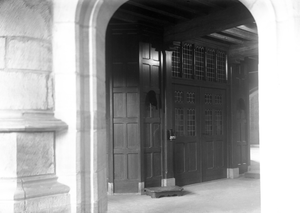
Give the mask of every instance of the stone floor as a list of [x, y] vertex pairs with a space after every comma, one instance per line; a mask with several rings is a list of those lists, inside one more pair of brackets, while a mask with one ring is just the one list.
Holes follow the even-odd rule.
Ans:
[[[172, 197], [152, 198], [146, 195], [114, 195], [108, 197], [108, 213], [260, 213], [260, 179], [247, 178], [241, 176], [236, 179], [224, 179], [201, 183], [184, 186], [184, 195], [180, 197]], [[255, 169], [259, 168], [259, 149], [257, 146], [255, 149], [251, 148], [251, 159], [253, 164], [255, 164]]]

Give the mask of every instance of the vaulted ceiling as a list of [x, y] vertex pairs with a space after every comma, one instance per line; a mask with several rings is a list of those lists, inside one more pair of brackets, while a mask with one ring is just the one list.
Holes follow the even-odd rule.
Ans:
[[258, 58], [258, 37], [256, 24], [254, 19], [248, 10], [237, 0], [130, 0], [121, 6], [114, 15], [112, 19], [113, 22], [139, 23], [158, 27], [164, 30], [164, 43], [176, 41], [184, 41], [197, 43], [198, 41], [217, 44], [228, 48], [228, 57], [237, 61], [242, 60], [246, 57], [256, 59]]

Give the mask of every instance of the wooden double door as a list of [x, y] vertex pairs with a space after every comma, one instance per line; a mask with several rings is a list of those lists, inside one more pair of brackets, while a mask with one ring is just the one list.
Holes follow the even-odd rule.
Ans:
[[[108, 145], [109, 177], [109, 182], [113, 184], [113, 193], [135, 193], [140, 192], [143, 187], [143, 182], [145, 187], [160, 186], [162, 178], [162, 153], [162, 139], [163, 135], [162, 130], [162, 126], [161, 76], [161, 57], [159, 52], [148, 43], [136, 42], [137, 38], [133, 34], [126, 31], [123, 34], [119, 32], [111, 35], [113, 41], [110, 51], [112, 52], [108, 63], [108, 67], [111, 71], [110, 88], [110, 130], [109, 134], [110, 138]], [[123, 42], [121, 44], [117, 43], [119, 41]]]
[[175, 84], [173, 86], [173, 119], [176, 137], [174, 144], [174, 172], [177, 185], [184, 185], [212, 180], [226, 177], [226, 97], [224, 89], [215, 89], [190, 86], [186, 86]]

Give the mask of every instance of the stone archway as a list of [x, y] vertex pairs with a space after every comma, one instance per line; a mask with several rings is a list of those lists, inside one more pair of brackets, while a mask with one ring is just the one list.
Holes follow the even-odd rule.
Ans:
[[[71, 212], [107, 212], [106, 177], [106, 106], [105, 99], [106, 95], [105, 72], [105, 35], [107, 23], [114, 12], [124, 1], [91, 1], [90, 0], [71, 3], [66, 3], [59, 1], [54, 5], [54, 30], [56, 30], [54, 37], [54, 68], [56, 95], [56, 116], [61, 118], [69, 124], [68, 132], [60, 133], [56, 135], [56, 147], [57, 173], [59, 177], [59, 181], [70, 186], [71, 202]], [[67, 7], [71, 9], [67, 14], [64, 9]], [[71, 54], [66, 56], [65, 51]], [[69, 38], [65, 40], [62, 38]]]
[[[121, 4], [127, 0], [110, 0], [96, 1], [82, 0], [78, 5], [74, 5], [76, 9], [76, 20], [73, 20], [73, 29], [76, 33], [75, 38], [76, 49], [74, 49], [76, 61], [72, 59], [74, 63], [72, 68], [75, 73], [71, 74], [67, 77], [62, 75], [56, 75], [60, 80], [56, 81], [56, 90], [60, 91], [66, 81], [70, 82], [71, 87], [69, 91], [75, 106], [72, 106], [64, 100], [65, 94], [56, 93], [57, 111], [57, 117], [69, 122], [78, 123], [78, 126], [74, 126], [68, 133], [57, 136], [58, 168], [58, 174], [66, 184], [69, 176], [74, 181], [68, 184], [71, 185], [71, 197], [73, 206], [77, 204], [77, 210], [79, 211], [91, 209], [95, 212], [105, 212], [107, 208], [106, 187], [106, 172], [105, 145], [106, 141], [105, 112], [105, 103], [98, 100], [105, 100], [105, 33], [108, 21]], [[270, 94], [280, 79], [277, 64], [272, 61], [279, 57], [278, 50], [278, 44], [281, 44], [278, 39], [278, 30], [282, 30], [278, 25], [278, 17], [287, 20], [285, 16], [288, 14], [286, 10], [279, 10], [286, 4], [268, 0], [240, 0], [250, 11], [257, 22], [259, 34], [259, 56], [260, 62], [259, 66], [260, 72], [259, 77], [260, 81], [260, 111], [263, 115], [260, 121], [262, 144], [265, 139], [269, 138], [271, 132], [268, 128], [269, 123], [268, 121], [274, 111], [280, 109], [279, 106], [271, 111], [267, 109], [268, 104], [276, 100], [274, 96]], [[64, 159], [63, 152], [69, 149], [65, 144], [65, 140], [75, 140], [76, 144], [68, 143], [72, 150], [70, 163], [74, 168], [67, 173], [63, 170], [69, 165], [59, 161]], [[65, 68], [59, 64], [54, 59], [54, 64], [57, 70]], [[261, 190], [263, 194], [269, 189], [270, 184]], [[69, 113], [66, 105], [72, 108], [72, 114]], [[275, 74], [270, 77], [270, 69]], [[268, 83], [268, 88], [261, 86]], [[276, 156], [270, 157], [273, 161]], [[278, 62], [280, 66], [284, 62]], [[57, 33], [65, 31], [62, 29]], [[64, 115], [65, 111], [69, 116]], [[263, 148], [262, 153], [266, 151]], [[264, 180], [263, 174], [261, 179]]]
[[[82, 100], [89, 100], [89, 103], [85, 102], [86, 108], [90, 110], [89, 112], [83, 112], [88, 114], [90, 123], [98, 123], [103, 129], [101, 130], [105, 131], [105, 123], [100, 124], [104, 119], [93, 117], [93, 108], [96, 111], [100, 111], [104, 113], [102, 118], [105, 118], [105, 108], [106, 104], [96, 105], [88, 105], [97, 102], [92, 98], [98, 98], [103, 97], [100, 99], [105, 100], [105, 34], [107, 25], [112, 15], [126, 0], [120, 1], [103, 1], [105, 2], [97, 1], [90, 2], [84, 1], [77, 9], [77, 14], [81, 14], [79, 16], [77, 28], [78, 35], [77, 39], [79, 40], [78, 47], [79, 48], [78, 55], [85, 53], [84, 55], [78, 57], [81, 62], [79, 66], [84, 64], [86, 66], [79, 67], [79, 73], [84, 73], [87, 77], [86, 81], [81, 81], [79, 86], [84, 92], [80, 94], [89, 94], [88, 98], [83, 95], [79, 98]], [[86, 161], [106, 162], [106, 158], [98, 159], [98, 156], [105, 156], [105, 145], [106, 137], [104, 131], [99, 139], [93, 141], [92, 135], [88, 136], [90, 140], [90, 146], [94, 145], [96, 147], [100, 145], [103, 149], [96, 152], [97, 154], [90, 153], [89, 157], [85, 158]], [[255, 18], [256, 17], [255, 12], [259, 17], [263, 10], [260, 8], [270, 8], [263, 3], [260, 5], [254, 1], [250, 0], [241, 1], [250, 9]], [[106, 194], [106, 190], [101, 190], [102, 194], [96, 191], [92, 191], [86, 190], [91, 196], [91, 201], [93, 200], [93, 196], [100, 196], [104, 200]], [[101, 176], [106, 175], [105, 170], [107, 162], [106, 164], [101, 163], [101, 168], [97, 167], [103, 172]], [[104, 202], [102, 207], [99, 206], [103, 211], [106, 207]], [[258, 26], [259, 31], [266, 26]], [[268, 21], [273, 21], [270, 17]], [[89, 165], [91, 169], [94, 165]], [[102, 187], [106, 183], [101, 183]], [[90, 130], [94, 129], [91, 125]], [[103, 179], [101, 180], [105, 182], [107, 180]], [[88, 186], [92, 188], [92, 184]], [[92, 82], [98, 82], [95, 84]]]

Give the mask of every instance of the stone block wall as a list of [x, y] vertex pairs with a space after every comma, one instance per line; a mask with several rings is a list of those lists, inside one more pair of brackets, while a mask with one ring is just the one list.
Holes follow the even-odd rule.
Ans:
[[52, 86], [53, 82], [51, 73], [52, 69], [52, 45], [51, 41], [52, 37], [51, 33], [52, 29], [52, 6], [51, 1], [40, 0], [40, 1], [19, 0], [17, 1], [0, 1], [0, 55], [0, 95], [3, 99], [0, 103], [0, 109], [11, 110], [52, 110], [54, 106]]

